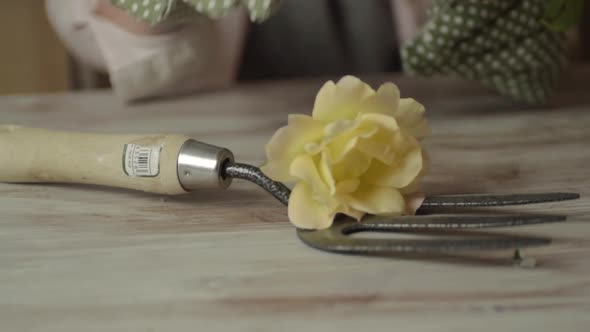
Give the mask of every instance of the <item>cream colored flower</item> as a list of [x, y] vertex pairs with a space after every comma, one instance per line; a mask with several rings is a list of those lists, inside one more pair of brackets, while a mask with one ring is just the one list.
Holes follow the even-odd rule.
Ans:
[[365, 213], [380, 215], [414, 213], [407, 209], [405, 196], [412, 194], [418, 189], [426, 164], [419, 140], [429, 134], [429, 128], [424, 116], [424, 106], [410, 98], [400, 98], [400, 92], [394, 83], [385, 83], [376, 91], [356, 77], [345, 76], [336, 84], [330, 80], [321, 88], [316, 98], [312, 116], [296, 114], [288, 117], [288, 125], [279, 129], [266, 146], [267, 164], [262, 167], [263, 172], [277, 182], [296, 182], [289, 200], [288, 212], [290, 221], [297, 227], [307, 229], [321, 229], [330, 227], [336, 214], [342, 213], [360, 220]]

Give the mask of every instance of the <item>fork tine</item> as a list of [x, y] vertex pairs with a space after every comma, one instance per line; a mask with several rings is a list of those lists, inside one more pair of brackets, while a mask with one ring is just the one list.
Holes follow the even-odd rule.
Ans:
[[298, 230], [298, 236], [303, 242], [312, 247], [318, 249], [331, 252], [355, 254], [385, 254], [408, 253], [443, 253], [473, 251], [492, 250], [518, 249], [528, 247], [547, 245], [551, 242], [550, 239], [545, 238], [514, 236], [491, 236], [484, 238], [471, 238], [428, 240], [406, 240], [384, 239], [353, 238], [345, 235], [337, 229], [330, 228], [325, 230], [315, 231]]
[[346, 234], [363, 231], [422, 230], [445, 229], [469, 229], [480, 228], [509, 227], [556, 222], [561, 222], [566, 220], [566, 216], [560, 215], [509, 214], [511, 215], [429, 215], [417, 216], [389, 217], [382, 217], [371, 215], [365, 216], [362, 222], [356, 223], [351, 223], [341, 230]]
[[437, 195], [427, 197], [421, 206], [422, 209], [457, 207], [477, 207], [496, 206], [519, 205], [526, 204], [543, 203], [560, 201], [577, 199], [581, 196], [576, 193], [558, 193], [542, 193], [520, 194], [492, 195], [469, 194], [467, 195]]
[[[341, 253], [374, 255], [378, 254], [425, 253], [430, 254], [490, 250], [515, 249], [549, 244], [551, 240], [547, 238], [490, 234], [491, 233], [475, 234], [471, 231], [453, 232], [451, 230], [517, 226], [565, 221], [567, 217], [560, 215], [550, 215], [515, 214], [511, 215], [439, 215], [388, 217], [380, 217], [368, 215], [359, 223], [350, 218], [338, 218], [330, 228], [322, 230], [297, 230], [298, 237], [305, 243], [314, 248], [327, 251]], [[530, 204], [568, 200], [580, 198], [578, 193], [543, 193], [541, 194], [480, 195], [445, 195], [428, 197], [422, 205], [421, 209], [456, 207], [479, 207]], [[419, 233], [436, 232], [436, 235], [459, 236], [454, 238], [426, 240], [374, 239], [347, 236], [357, 232], [409, 232]]]

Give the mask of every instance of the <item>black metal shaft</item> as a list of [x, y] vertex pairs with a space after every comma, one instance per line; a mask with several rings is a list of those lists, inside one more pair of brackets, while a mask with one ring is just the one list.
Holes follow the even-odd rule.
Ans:
[[[556, 193], [507, 194], [501, 195], [448, 195], [432, 196], [426, 197], [421, 207], [420, 212], [427, 210], [451, 207], [460, 208], [515, 205], [541, 203], [568, 200], [579, 198], [579, 194], [573, 193], [561, 193]], [[223, 175], [235, 178], [243, 179], [256, 184], [271, 194], [285, 205], [288, 205], [289, 198], [291, 193], [290, 189], [280, 182], [275, 182], [267, 176], [257, 167], [251, 165], [239, 163], [227, 163], [224, 167], [224, 171]]]
[[291, 192], [290, 189], [280, 182], [275, 182], [267, 176], [257, 167], [251, 165], [238, 163], [229, 163], [225, 165], [224, 176], [230, 176], [228, 177], [243, 179], [256, 184], [271, 194], [287, 207]]

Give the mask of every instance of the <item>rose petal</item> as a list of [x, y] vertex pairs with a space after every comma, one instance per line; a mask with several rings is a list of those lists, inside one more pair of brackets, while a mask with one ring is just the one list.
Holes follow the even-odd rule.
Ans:
[[369, 138], [377, 133], [378, 129], [374, 126], [371, 127], [367, 126], [357, 127], [353, 130], [341, 134], [336, 137], [332, 138], [332, 140], [326, 144], [326, 149], [330, 152], [330, 156], [333, 163], [338, 163], [353, 149], [357, 147], [358, 140], [362, 138]]
[[380, 86], [375, 95], [386, 104], [393, 108], [391, 111], [395, 112], [395, 109], [399, 103], [400, 99], [400, 91], [398, 87], [394, 84], [390, 82], [386, 82]]
[[422, 167], [422, 152], [420, 148], [416, 147], [404, 155], [401, 159], [396, 161], [392, 166], [387, 165], [379, 161], [374, 160], [369, 168], [360, 181], [375, 185], [390, 186], [396, 188], [403, 188], [411, 184], [421, 171]]
[[394, 188], [389, 187], [361, 184], [357, 190], [353, 193], [344, 197], [344, 201], [353, 208], [357, 210], [364, 211], [368, 213], [380, 215], [385, 214], [402, 214], [405, 210], [405, 202], [403, 197], [399, 191]]
[[336, 190], [335, 180], [332, 173], [332, 167], [329, 156], [327, 151], [323, 151], [320, 158], [319, 167], [319, 173], [324, 182], [328, 187], [330, 194], [334, 194]]
[[289, 114], [288, 117], [288, 125], [295, 126], [305, 126], [313, 124], [314, 121], [312, 117], [308, 115], [304, 114]]
[[304, 153], [306, 144], [312, 142], [320, 140], [322, 136], [323, 129], [323, 125], [312, 118], [304, 115], [298, 115], [289, 117], [289, 125], [281, 128], [276, 132], [266, 146], [267, 164], [261, 167], [262, 171], [273, 180], [284, 182], [292, 181], [293, 177], [289, 173], [290, 164], [297, 155]]
[[369, 85], [358, 78], [350, 75], [346, 75], [339, 80], [336, 85], [338, 97], [341, 97], [345, 99], [360, 100], [376, 93]]
[[264, 174], [270, 178], [275, 181], [282, 182], [290, 182], [295, 179], [289, 175], [288, 171], [286, 172], [284, 171], [289, 169], [291, 161], [286, 158], [278, 161], [267, 161], [266, 164], [262, 165], [259, 167]]
[[360, 184], [360, 180], [358, 179], [350, 179], [346, 180], [340, 181], [336, 184], [336, 193], [339, 194], [349, 194], [357, 190]]
[[352, 150], [356, 147], [358, 139], [357, 135], [344, 135], [334, 140], [325, 146], [333, 163], [338, 163]]
[[380, 114], [363, 114], [360, 118], [363, 128], [367, 128], [372, 127], [378, 129], [372, 136], [360, 138], [358, 141], [357, 148], [367, 155], [377, 159], [386, 164], [391, 165], [394, 161], [397, 154], [395, 150], [396, 146], [396, 142], [392, 142], [392, 138], [398, 135], [399, 127], [396, 120], [391, 116]]
[[399, 189], [401, 193], [405, 195], [415, 193], [420, 189], [421, 185], [422, 179], [429, 171], [429, 164], [430, 164], [428, 155], [425, 150], [422, 150], [422, 168], [418, 174], [413, 181], [404, 187]]
[[312, 186], [313, 192], [315, 194], [321, 194], [326, 195], [329, 191], [328, 187], [319, 173], [318, 168], [312, 157], [308, 155], [304, 154], [299, 156], [294, 159], [290, 166], [290, 175], [295, 178], [305, 182]]
[[[301, 180], [311, 186], [312, 190], [313, 199], [323, 204], [331, 211], [335, 209], [339, 204], [333, 195], [335, 192], [335, 184], [328, 168], [327, 170], [321, 170], [323, 167], [321, 158], [315, 157], [313, 158], [308, 155], [302, 155], [294, 159], [291, 165], [290, 174], [294, 177]], [[321, 174], [325, 171], [329, 174]]]
[[404, 196], [406, 203], [406, 214], [414, 215], [416, 212], [420, 207], [424, 201], [425, 197], [424, 193], [418, 192], [417, 192], [410, 195], [404, 195]]
[[322, 120], [325, 114], [328, 114], [332, 112], [333, 106], [336, 101], [336, 84], [332, 81], [328, 81], [321, 87], [316, 96], [315, 99], [312, 116], [318, 120]]
[[337, 214], [338, 213], [344, 214], [357, 220], [357, 221], [361, 221], [362, 218], [366, 213], [362, 211], [358, 210], [346, 205], [341, 205], [341, 207], [337, 210]]
[[310, 143], [306, 143], [304, 146], [304, 149], [307, 154], [311, 155], [315, 155], [321, 152], [323, 148], [322, 145], [314, 142]]
[[371, 157], [364, 153], [356, 149], [352, 148], [343, 154], [337, 162], [332, 164], [332, 172], [333, 178], [337, 181], [349, 179], [356, 179], [367, 171], [371, 164]]
[[359, 139], [369, 139], [374, 136], [378, 132], [380, 128], [393, 131], [399, 129], [397, 125], [396, 121], [393, 117], [379, 114], [360, 114], [354, 122], [349, 121], [343, 122], [340, 121], [338, 125], [330, 126], [326, 126], [325, 134], [329, 135], [329, 139], [324, 138], [324, 142], [329, 151], [333, 162], [338, 163], [351, 150], [356, 147]]
[[373, 113], [366, 113], [368, 114], [363, 114], [358, 117], [361, 123], [361, 126], [369, 126], [378, 127], [379, 129], [383, 129], [389, 132], [395, 132], [400, 128], [397, 121], [393, 116], [381, 114]]
[[323, 229], [328, 228], [332, 225], [335, 213], [331, 213], [325, 205], [319, 203], [312, 198], [313, 197], [312, 188], [304, 182], [299, 182], [292, 191], [289, 199], [288, 210], [289, 221], [297, 227], [304, 229]]
[[426, 120], [424, 117], [425, 109], [423, 105], [411, 98], [402, 98], [399, 102], [399, 106], [397, 110], [394, 114], [394, 116], [397, 120], [400, 126], [417, 138], [422, 138], [428, 136], [430, 133], [430, 129]]
[[362, 151], [365, 155], [370, 156], [388, 165], [394, 163], [395, 153], [391, 144], [381, 143], [375, 140], [371, 139], [362, 139], [358, 141], [357, 146], [358, 150]]
[[337, 120], [325, 126], [324, 131], [324, 135], [323, 142], [328, 143], [333, 139], [341, 135], [349, 133], [355, 129], [359, 126], [360, 122], [353, 120]]
[[392, 116], [397, 112], [398, 106], [400, 99], [400, 92], [398, 88], [395, 84], [389, 82], [381, 85], [375, 94], [368, 97], [364, 100], [361, 108], [360, 112], [369, 114], [376, 113]]
[[352, 76], [344, 76], [335, 86], [333, 82], [326, 83], [319, 91], [314, 104], [313, 114], [313, 118], [327, 123], [344, 119], [354, 119], [359, 112], [362, 100], [376, 93], [371, 87], [357, 78]]

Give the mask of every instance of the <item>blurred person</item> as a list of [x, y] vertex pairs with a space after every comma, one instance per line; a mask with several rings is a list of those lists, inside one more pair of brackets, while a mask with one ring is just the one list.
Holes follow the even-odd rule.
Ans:
[[425, 21], [430, 0], [326, 1], [221, 0], [46, 0], [47, 12], [51, 23], [66, 46], [77, 60], [98, 70], [107, 72], [114, 91], [123, 101], [130, 101], [230, 86], [239, 79], [276, 78], [391, 71], [400, 69], [398, 45], [413, 39]]
[[279, 79], [310, 76], [334, 76], [399, 71], [427, 77], [438, 75], [457, 76], [478, 82], [510, 98], [532, 104], [544, 102], [550, 95], [558, 78], [568, 61], [566, 39], [563, 32], [579, 18], [581, 8], [565, 0], [509, 0], [487, 1], [447, 0], [316, 0], [312, 1], [280, 0], [46, 0], [50, 20], [68, 48], [81, 61], [108, 72], [114, 92], [124, 101], [225, 87], [240, 79]]

